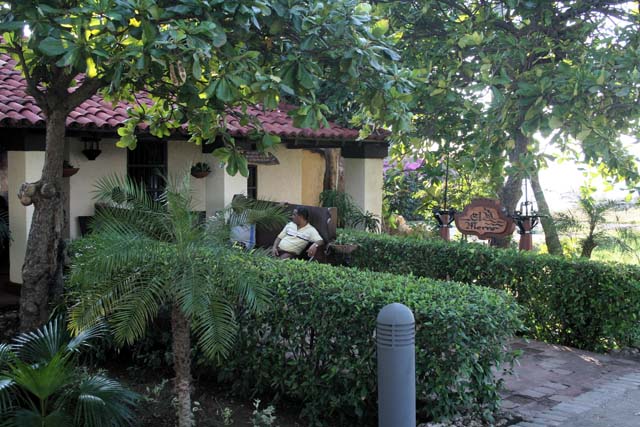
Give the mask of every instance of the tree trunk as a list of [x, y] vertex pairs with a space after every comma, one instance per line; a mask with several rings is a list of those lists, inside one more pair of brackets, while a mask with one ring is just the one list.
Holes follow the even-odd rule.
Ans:
[[539, 172], [537, 169], [531, 176], [531, 184], [538, 207], [538, 211], [541, 216], [540, 220], [545, 236], [545, 240], [547, 247], [549, 253], [554, 255], [563, 256], [563, 252], [555, 222], [551, 216], [548, 204], [539, 180]]
[[25, 262], [22, 269], [23, 280], [20, 303], [20, 327], [22, 331], [33, 330], [48, 321], [50, 302], [57, 302], [61, 294], [63, 278], [64, 243], [62, 236], [66, 220], [63, 203], [63, 185], [62, 176], [66, 112], [62, 109], [55, 109], [46, 118], [46, 148], [41, 180], [35, 183], [27, 183], [23, 184], [18, 195], [23, 205], [34, 204], [34, 211], [27, 243]]
[[323, 185], [323, 190], [339, 190], [340, 161], [341, 150], [336, 148], [324, 148], [325, 167], [325, 171]]
[[581, 257], [589, 259], [591, 258], [593, 250], [597, 247], [597, 244], [591, 234], [588, 237], [584, 239], [581, 246], [582, 246]]
[[192, 412], [190, 392], [191, 390], [191, 356], [190, 327], [188, 319], [185, 317], [177, 303], [174, 303], [172, 310], [172, 325], [174, 362], [175, 380], [175, 390], [178, 402], [177, 414], [179, 427], [190, 427], [195, 425]]
[[[499, 196], [502, 207], [511, 215], [516, 210], [517, 204], [522, 196], [522, 176], [519, 174], [513, 174], [508, 176], [507, 180], [503, 186]], [[513, 164], [519, 161], [521, 156], [526, 155], [528, 148], [528, 138], [518, 129], [513, 132], [515, 140], [515, 147], [509, 154], [509, 161]], [[493, 246], [505, 248], [509, 246], [512, 236], [508, 236], [503, 238], [497, 238], [493, 240]]]

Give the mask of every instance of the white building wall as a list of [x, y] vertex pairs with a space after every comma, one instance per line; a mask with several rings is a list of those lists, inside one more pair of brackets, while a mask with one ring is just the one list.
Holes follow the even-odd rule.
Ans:
[[345, 192], [351, 195], [358, 206], [364, 211], [368, 211], [380, 217], [382, 213], [383, 164], [383, 159], [358, 159], [344, 158], [344, 167]]
[[215, 161], [214, 163], [210, 163], [213, 172], [206, 178], [206, 212], [207, 216], [211, 216], [227, 207], [231, 202], [234, 195], [238, 194], [247, 195], [247, 178], [238, 173], [234, 176], [231, 176], [226, 173], [225, 166], [221, 166], [219, 161]]
[[89, 161], [82, 152], [84, 147], [82, 141], [72, 139], [67, 142], [69, 161], [74, 167], [80, 168], [77, 174], [64, 179], [68, 181], [69, 197], [68, 201], [69, 213], [69, 238], [74, 239], [80, 237], [80, 232], [78, 216], [93, 216], [95, 209], [94, 191], [96, 182], [102, 178], [112, 176], [124, 177], [127, 172], [127, 154], [126, 149], [115, 147], [116, 140], [101, 140], [100, 145], [101, 153], [95, 160]]
[[[169, 141], [167, 144], [167, 164], [169, 179], [181, 179], [185, 174], [189, 174], [191, 166], [198, 162], [207, 162], [212, 169], [217, 162], [211, 154], [202, 154], [202, 147], [186, 141]], [[193, 201], [193, 210], [202, 211], [206, 210], [207, 179], [198, 179], [191, 177], [191, 186]]]

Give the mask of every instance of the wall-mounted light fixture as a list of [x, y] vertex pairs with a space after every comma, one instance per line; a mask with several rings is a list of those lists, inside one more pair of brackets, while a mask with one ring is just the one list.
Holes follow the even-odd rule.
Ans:
[[84, 144], [84, 148], [82, 152], [87, 158], [88, 160], [92, 161], [96, 159], [101, 153], [100, 146], [100, 138], [96, 136], [92, 136], [88, 137], [83, 137], [82, 140]]

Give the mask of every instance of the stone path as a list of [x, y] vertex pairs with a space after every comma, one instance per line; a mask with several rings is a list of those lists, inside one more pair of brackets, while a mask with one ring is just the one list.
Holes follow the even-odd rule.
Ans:
[[[503, 375], [505, 390], [502, 394], [503, 399], [502, 408], [521, 416], [525, 420], [515, 425], [519, 427], [576, 426], [609, 426], [613, 427], [640, 426], [640, 416], [634, 415], [640, 412], [640, 402], [633, 400], [636, 395], [640, 396], [640, 361], [583, 351], [567, 347], [533, 341], [515, 340], [512, 346], [523, 351], [513, 375]], [[637, 410], [630, 406], [623, 418], [632, 424], [624, 424], [620, 421], [610, 420], [615, 424], [609, 424], [609, 418], [622, 414], [614, 409], [608, 410], [608, 406], [621, 400], [637, 406]], [[591, 412], [595, 412], [588, 422], [595, 422], [596, 414], [600, 424], [569, 424], [579, 416], [584, 416]]]

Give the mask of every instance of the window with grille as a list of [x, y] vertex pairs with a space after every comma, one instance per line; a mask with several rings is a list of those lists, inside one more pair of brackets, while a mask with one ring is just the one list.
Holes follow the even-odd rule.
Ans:
[[165, 189], [165, 179], [167, 172], [167, 148], [166, 141], [138, 141], [136, 149], [132, 150], [127, 150], [128, 154], [127, 172], [129, 177], [143, 184], [152, 198], [156, 201]]
[[253, 199], [257, 199], [257, 187], [258, 183], [257, 178], [257, 165], [248, 165], [249, 173], [247, 180], [247, 197]]

